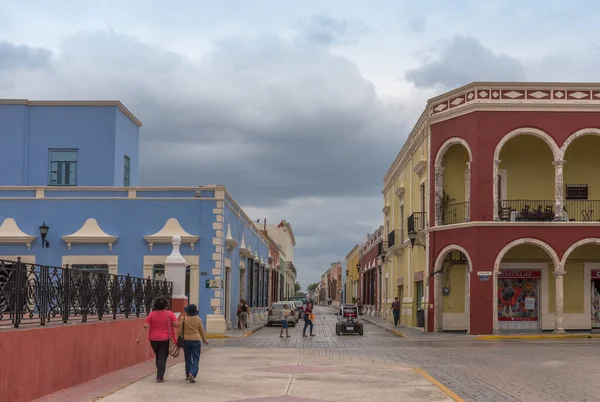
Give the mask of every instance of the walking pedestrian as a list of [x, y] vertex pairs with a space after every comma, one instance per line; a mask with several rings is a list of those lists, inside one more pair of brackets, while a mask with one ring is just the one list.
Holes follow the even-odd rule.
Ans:
[[360, 297], [357, 302], [358, 312], [358, 313], [361, 317], [363, 314], [363, 303]]
[[249, 308], [245, 300], [243, 299], [241, 300], [240, 313], [239, 312], [240, 320], [240, 324], [241, 328], [247, 329], [248, 328], [247, 317], [248, 319]]
[[310, 326], [310, 336], [315, 336], [313, 333], [313, 321], [314, 315], [312, 310], [313, 304], [309, 303], [306, 308], [304, 312], [304, 319], [305, 323], [303, 331], [303, 337], [307, 337], [306, 333], [306, 329]]
[[186, 380], [194, 383], [199, 370], [199, 363], [201, 352], [201, 340], [204, 345], [208, 345], [205, 332], [202, 324], [202, 320], [198, 317], [198, 310], [196, 305], [191, 304], [184, 308], [185, 314], [180, 317], [181, 323], [178, 336], [182, 336], [184, 341], [183, 345], [185, 361]]
[[282, 318], [281, 322], [282, 328], [280, 334], [280, 338], [284, 338], [283, 334], [284, 328], [286, 333], [286, 337], [290, 337], [288, 328], [289, 326], [287, 318], [292, 314], [292, 313], [287, 304], [284, 304], [282, 312]]
[[397, 297], [396, 296], [394, 302], [392, 302], [391, 311], [393, 314], [394, 322], [394, 326], [397, 327], [400, 317], [400, 305], [399, 298]]
[[172, 328], [180, 326], [176, 317], [171, 311], [167, 310], [168, 302], [165, 297], [160, 297], [155, 300], [153, 307], [153, 311], [148, 315], [136, 341], [139, 344], [141, 337], [146, 330], [149, 329], [148, 339], [155, 354], [156, 360], [157, 375], [156, 380], [161, 383], [164, 382], [164, 374], [166, 370], [166, 364], [169, 354], [169, 340], [171, 339], [175, 342], [176, 338]]

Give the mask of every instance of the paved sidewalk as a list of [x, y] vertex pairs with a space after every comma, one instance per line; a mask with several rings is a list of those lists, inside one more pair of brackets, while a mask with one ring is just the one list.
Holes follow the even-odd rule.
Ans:
[[[422, 371], [408, 366], [367, 363], [356, 361], [346, 361], [309, 355], [294, 349], [268, 349], [218, 348], [202, 356], [201, 371], [195, 385], [184, 380], [184, 363], [169, 368], [164, 383], [157, 383], [152, 375], [102, 399], [107, 402], [196, 401], [210, 402], [259, 401], [328, 401], [375, 400], [379, 402], [394, 401], [447, 401], [460, 400], [442, 385]], [[394, 379], [394, 387], [390, 386], [390, 378]]]
[[224, 334], [209, 334], [206, 336], [210, 339], [221, 338], [242, 338], [250, 336], [267, 325], [267, 319], [263, 320], [260, 320], [256, 322], [252, 323], [248, 323], [248, 329], [238, 329], [236, 326], [229, 330]]

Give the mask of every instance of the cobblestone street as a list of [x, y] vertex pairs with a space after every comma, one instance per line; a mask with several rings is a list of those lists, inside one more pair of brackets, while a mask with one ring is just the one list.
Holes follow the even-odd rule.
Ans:
[[[467, 401], [598, 401], [600, 374], [597, 369], [600, 356], [599, 344], [596, 340], [542, 341], [480, 341], [467, 337], [449, 336], [449, 341], [427, 341], [425, 337], [417, 339], [402, 338], [366, 322], [364, 336], [353, 335], [335, 336], [335, 317], [332, 309], [318, 306], [315, 330], [316, 338], [302, 338], [302, 320], [296, 328], [290, 328], [291, 338], [279, 339], [280, 328], [263, 328], [251, 337], [240, 340], [223, 341], [223, 346], [250, 348], [298, 348], [309, 354], [332, 358], [391, 364], [409, 365], [422, 368]], [[393, 386], [394, 378], [388, 382]]]

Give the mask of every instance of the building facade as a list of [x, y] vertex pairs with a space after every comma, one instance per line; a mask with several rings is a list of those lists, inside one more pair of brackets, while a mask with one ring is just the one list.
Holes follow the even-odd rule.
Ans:
[[600, 182], [597, 173], [600, 161], [594, 154], [600, 149], [600, 87], [593, 84], [527, 83], [473, 83], [430, 100], [425, 110], [384, 179], [384, 220], [389, 242], [383, 270], [392, 277], [391, 293], [403, 299], [403, 325], [419, 325], [424, 320], [428, 331], [460, 330], [475, 334], [510, 331], [585, 330], [600, 326], [600, 235]]
[[352, 249], [345, 257], [346, 276], [345, 287], [345, 303], [356, 303], [359, 297], [359, 274], [358, 265], [360, 261], [359, 258], [359, 254], [361, 246], [357, 244]]
[[360, 248], [359, 252], [360, 274], [360, 280], [359, 285], [360, 293], [360, 297], [363, 303], [363, 314], [378, 316], [381, 314], [381, 299], [382, 261], [381, 257], [383, 252], [384, 240], [383, 232], [384, 233], [383, 225], [374, 232], [368, 235], [365, 241]]
[[140, 277], [165, 278], [165, 261], [171, 250], [172, 236], [181, 236], [181, 253], [187, 261], [186, 292], [189, 302], [197, 304], [209, 332], [221, 332], [235, 323], [237, 300], [242, 297], [249, 300], [257, 313], [261, 313], [268, 304], [268, 276], [265, 269], [270, 249], [265, 238], [223, 186], [210, 185], [195, 187], [139, 187], [139, 121], [119, 102], [35, 102], [2, 100], [0, 104], [0, 144], [9, 160], [0, 177], [0, 259], [15, 260], [19, 257], [26, 262]]
[[277, 224], [265, 224], [267, 232], [279, 247], [279, 253], [281, 257], [280, 269], [282, 284], [281, 282], [282, 289], [281, 300], [285, 300], [294, 295], [295, 293], [295, 285], [297, 276], [297, 272], [294, 263], [294, 248], [296, 244], [296, 240], [291, 226], [289, 222], [284, 220]]

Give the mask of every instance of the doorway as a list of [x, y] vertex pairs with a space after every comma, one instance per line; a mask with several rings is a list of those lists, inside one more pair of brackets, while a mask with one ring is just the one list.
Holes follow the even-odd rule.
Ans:
[[591, 299], [591, 329], [600, 329], [600, 270], [592, 270]]

